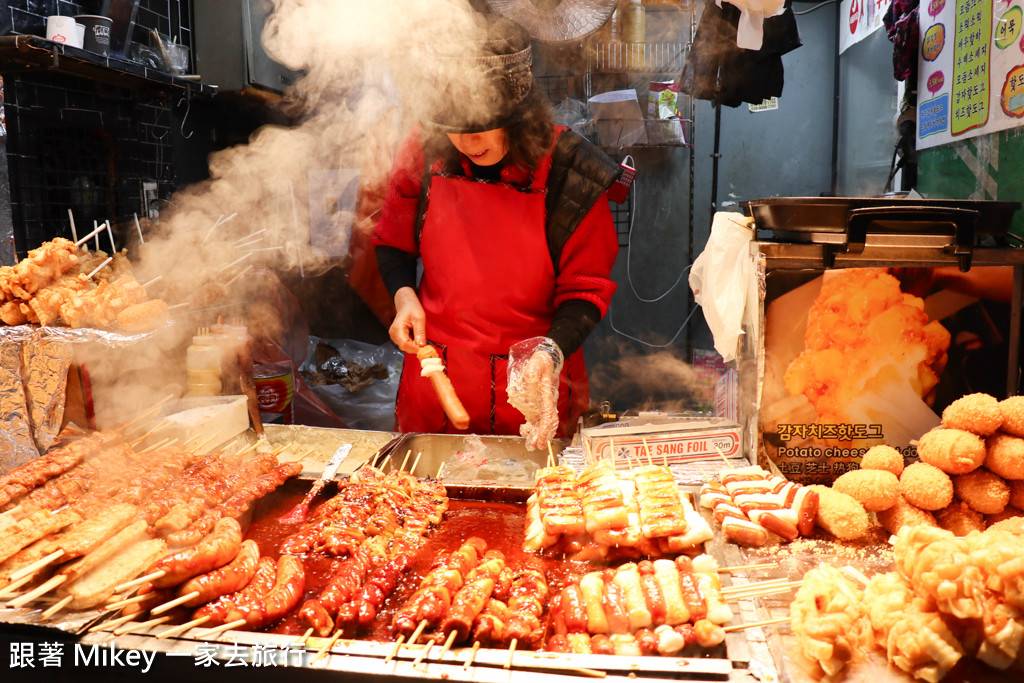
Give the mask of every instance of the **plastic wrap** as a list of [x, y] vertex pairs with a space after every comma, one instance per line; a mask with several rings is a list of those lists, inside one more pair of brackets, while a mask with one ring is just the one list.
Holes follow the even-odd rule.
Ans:
[[97, 342], [112, 348], [119, 348], [151, 336], [156, 331], [133, 335], [83, 328], [79, 329], [21, 325], [0, 327], [0, 475], [33, 459], [53, 445], [61, 426], [65, 409], [67, 375], [72, 361], [74, 343]]
[[533, 337], [517, 343], [510, 348], [508, 368], [508, 389], [509, 403], [524, 414], [526, 421], [521, 427], [521, 435], [526, 438], [528, 449], [545, 448], [547, 443], [554, 435], [558, 425], [558, 380], [564, 361], [561, 350], [553, 340], [545, 337]]

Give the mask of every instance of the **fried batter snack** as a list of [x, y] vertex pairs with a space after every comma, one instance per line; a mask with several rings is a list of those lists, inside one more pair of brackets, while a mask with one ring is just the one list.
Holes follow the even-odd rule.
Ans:
[[807, 572], [790, 608], [792, 627], [803, 655], [818, 665], [826, 675], [832, 676], [843, 670], [849, 662], [861, 657], [871, 646], [873, 636], [861, 589], [832, 565], [824, 564]]
[[913, 394], [927, 400], [947, 362], [950, 334], [938, 321], [929, 322], [922, 299], [901, 291], [899, 281], [883, 268], [853, 268], [831, 272], [823, 281], [820, 292], [808, 313], [804, 350], [788, 367], [784, 376], [785, 386], [792, 396], [804, 395], [817, 412], [819, 423], [871, 423], [879, 396], [893, 397]]
[[1008, 504], [1020, 510], [1024, 510], [1024, 481], [1020, 480], [1013, 480], [1008, 482], [1010, 489], [1010, 493], [1008, 501]]
[[898, 569], [909, 581], [919, 595], [934, 600], [939, 611], [961, 619], [981, 618], [985, 610], [985, 576], [982, 570], [971, 558], [971, 548], [967, 539], [957, 537], [950, 531], [936, 527], [924, 526], [907, 527], [900, 530], [893, 545], [893, 554]]
[[1004, 433], [995, 433], [986, 440], [987, 453], [984, 460], [985, 468], [1006, 479], [1015, 480], [1024, 479], [1024, 438], [1014, 436]]
[[999, 402], [998, 406], [1002, 415], [1003, 420], [1002, 425], [1002, 431], [1011, 434], [1015, 436], [1024, 437], [1024, 396], [1011, 396]]
[[983, 467], [966, 474], [952, 476], [955, 495], [974, 510], [983, 514], [996, 514], [1002, 511], [1010, 501], [1010, 485], [1003, 479]]
[[942, 509], [951, 503], [953, 495], [953, 484], [951, 478], [939, 468], [924, 462], [918, 462], [907, 467], [900, 478], [900, 492], [907, 501], [919, 508], [931, 511]]
[[943, 410], [942, 421], [944, 427], [952, 429], [959, 429], [983, 436], [987, 436], [995, 432], [1003, 425], [1003, 415], [997, 399], [989, 394], [981, 393], [973, 393], [962, 397], [954, 401]]
[[819, 505], [816, 520], [817, 525], [841, 540], [855, 540], [863, 537], [867, 534], [870, 522], [867, 512], [862, 504], [853, 497], [822, 485], [808, 485], [809, 489], [818, 493], [819, 497]]
[[901, 494], [894, 505], [889, 509], [877, 512], [876, 516], [880, 524], [891, 534], [896, 534], [905, 526], [914, 526], [919, 525], [938, 526], [937, 521], [932, 513], [912, 505]]
[[984, 531], [986, 527], [985, 519], [982, 514], [970, 508], [964, 501], [955, 500], [948, 506], [935, 512], [934, 516], [938, 524], [942, 528], [950, 531], [960, 538], [966, 536], [972, 531]]
[[832, 487], [835, 491], [849, 495], [861, 503], [867, 511], [878, 511], [887, 509], [893, 506], [900, 493], [900, 482], [896, 475], [888, 471], [883, 470], [861, 469], [844, 473], [833, 482]]
[[882, 470], [890, 472], [898, 478], [902, 473], [904, 469], [904, 457], [899, 451], [892, 447], [887, 445], [877, 445], [868, 449], [861, 458], [860, 469]]
[[949, 474], [964, 474], [980, 467], [986, 458], [986, 442], [975, 434], [960, 429], [938, 428], [930, 431], [920, 437], [917, 447], [918, 455], [923, 462], [930, 464]]

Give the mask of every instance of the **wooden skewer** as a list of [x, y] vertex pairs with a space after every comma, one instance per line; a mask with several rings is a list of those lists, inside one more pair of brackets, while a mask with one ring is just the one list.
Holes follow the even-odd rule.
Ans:
[[49, 619], [66, 606], [74, 599], [74, 595], [67, 595], [42, 613], [41, 616], [44, 619]]
[[0, 598], [8, 597], [16, 593], [18, 589], [27, 584], [33, 579], [34, 575], [28, 575], [16, 581], [13, 581], [0, 590]]
[[449, 634], [444, 644], [442, 649], [437, 658], [439, 660], [443, 660], [444, 656], [450, 649], [452, 645], [457, 634], [457, 631], [453, 630]]
[[137, 595], [132, 597], [119, 600], [115, 602], [109, 603], [103, 608], [108, 611], [116, 611], [121, 609], [124, 607], [149, 600], [159, 595], [155, 592], [151, 592], [140, 595]]
[[207, 639], [211, 637], [243, 625], [246, 623], [245, 619], [237, 619], [237, 620], [223, 624], [213, 628], [205, 630], [199, 634], [197, 634], [197, 638], [201, 639]]
[[653, 462], [650, 448], [648, 442], [646, 438], [642, 438], [642, 440], [647, 458], [648, 464], [653, 467]]
[[106, 225], [102, 225], [97, 227], [91, 232], [87, 235], [83, 237], [75, 242], [75, 246], [79, 247], [100, 232], [106, 229]]
[[412, 634], [407, 642], [410, 644], [412, 644], [416, 642], [426, 627], [428, 622], [424, 618], [418, 625]]
[[409, 471], [410, 474], [413, 474], [415, 471], [422, 455], [422, 451], [419, 451]]
[[443, 461], [439, 466], [437, 472], [435, 476], [435, 479], [439, 480], [441, 479], [441, 475], [444, 468], [445, 463]]
[[[780, 585], [792, 583], [793, 580], [786, 578], [780, 578], [739, 584], [735, 584], [728, 586], [724, 586], [720, 589], [723, 594], [727, 594], [737, 592], [746, 592], [750, 590], [768, 587], [774, 587]], [[800, 581], [795, 582], [800, 583]]]
[[179, 635], [192, 628], [201, 625], [211, 618], [208, 616], [203, 616], [170, 628], [155, 636], [157, 639], [161, 639]]
[[399, 469], [402, 471], [406, 470], [405, 469], [405, 465], [407, 464], [408, 460], [411, 455], [411, 449], [409, 449], [404, 459], [403, 460], [401, 467]]
[[170, 445], [176, 442], [176, 438], [167, 437], [143, 449], [136, 452], [136, 455], [142, 455]]
[[258, 442], [254, 442], [241, 450], [236, 455], [236, 457], [244, 455], [250, 451], [254, 451], [259, 446]]
[[141, 585], [149, 581], [158, 579], [166, 575], [166, 570], [158, 570], [121, 584], [114, 589], [114, 593], [119, 593]]
[[[586, 441], [584, 450], [585, 456], [585, 462], [589, 465], [593, 460], [593, 455], [591, 446], [589, 441]], [[613, 453], [612, 462], [614, 466], [614, 455]]]
[[468, 670], [475, 658], [476, 654], [480, 647], [480, 641], [475, 641], [469, 654], [466, 660], [463, 665], [463, 670]]
[[788, 616], [761, 621], [742, 624], [736, 624], [723, 627], [723, 631], [729, 632], [749, 628], [765, 626], [790, 622], [790, 617]]
[[106, 266], [113, 260], [113, 256], [106, 259], [101, 263], [87, 275], [86, 274], [86, 279], [90, 279], [98, 272]]
[[187, 602], [200, 595], [200, 591], [192, 591], [155, 607], [150, 610], [152, 615], [156, 616]]
[[115, 627], [121, 624], [123, 624], [131, 620], [138, 615], [130, 614], [102, 622], [90, 628], [88, 632], [90, 633]]
[[140, 244], [145, 244], [144, 239], [140, 223], [137, 214], [133, 212], [133, 216], [136, 228], [139, 236]]
[[305, 647], [314, 630], [312, 627], [309, 627], [303, 635], [296, 641], [294, 645], [302, 647]]
[[132, 632], [145, 630], [152, 627], [166, 622], [170, 620], [170, 615], [157, 618], [134, 624], [129, 624], [114, 630], [113, 633], [116, 636], [120, 636]]
[[394, 646], [390, 653], [385, 657], [384, 662], [386, 664], [390, 662], [394, 658], [401, 646], [404, 640], [404, 635], [400, 635], [396, 641]]
[[734, 600], [764, 596], [788, 592], [794, 587], [799, 586], [802, 582], [796, 581], [788, 584], [771, 586], [745, 592], [732, 592], [727, 594], [723, 594], [723, 600]]
[[508, 652], [508, 656], [507, 660], [503, 666], [503, 668], [507, 670], [510, 669], [513, 661], [513, 658], [517, 644], [517, 638], [512, 638], [509, 648]]
[[41, 596], [56, 588], [68, 580], [68, 576], [61, 574], [51, 578], [36, 588], [21, 595], [11, 600], [7, 604], [8, 607], [19, 608]]
[[728, 459], [717, 445], [715, 445], [715, 450], [725, 463], [728, 468], [732, 469], [733, 467], [732, 463]]
[[556, 462], [554, 455], [552, 446], [549, 440], [547, 444], [548, 449], [548, 453], [547, 466], [550, 467], [554, 466]]
[[334, 645], [341, 636], [342, 632], [342, 629], [338, 629], [316, 654], [310, 663], [313, 664], [326, 657], [327, 653], [332, 649]]
[[778, 562], [771, 562], [769, 563], [753, 564], [728, 567], [719, 567], [717, 570], [718, 573], [730, 573], [739, 571], [761, 569], [774, 568], [778, 566]]
[[57, 560], [65, 554], [64, 549], [58, 549], [37, 561], [30, 564], [14, 572], [8, 577], [10, 581], [14, 582], [24, 577], [33, 575], [40, 569], [48, 565]]
[[412, 668], [417, 668], [427, 656], [434, 645], [434, 641], [432, 638], [412, 663]]
[[166, 419], [162, 419], [146, 433], [139, 437], [132, 440], [129, 444], [133, 449], [155, 433], [167, 427], [170, 423], [170, 421]]

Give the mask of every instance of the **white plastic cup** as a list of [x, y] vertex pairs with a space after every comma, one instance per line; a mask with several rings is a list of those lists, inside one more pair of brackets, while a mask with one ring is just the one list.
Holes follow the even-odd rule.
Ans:
[[84, 44], [85, 30], [86, 28], [84, 24], [76, 22], [76, 31], [77, 43], [72, 46], [82, 48]]
[[52, 15], [47, 17], [46, 28], [46, 39], [56, 43], [73, 45], [77, 42], [78, 34], [75, 18], [70, 16]]

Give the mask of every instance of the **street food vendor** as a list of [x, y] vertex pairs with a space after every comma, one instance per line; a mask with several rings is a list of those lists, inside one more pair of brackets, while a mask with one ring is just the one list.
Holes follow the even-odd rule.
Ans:
[[[416, 353], [427, 343], [436, 347], [456, 393], [470, 415], [469, 433], [525, 435], [531, 447], [543, 447], [548, 438], [570, 436], [579, 415], [589, 407], [589, 393], [581, 344], [607, 310], [615, 285], [609, 277], [619, 247], [605, 190], [618, 178], [620, 168], [586, 139], [556, 124], [533, 82], [529, 36], [514, 23], [498, 19], [482, 30], [480, 57], [439, 57], [462, 75], [437, 83], [438, 99], [404, 141], [395, 160], [374, 242], [381, 275], [395, 301], [396, 315], [389, 331], [391, 339], [407, 354], [396, 402], [396, 428], [402, 432], [455, 433], [430, 382], [422, 376]], [[508, 373], [511, 357], [514, 388], [509, 400]], [[422, 277], [417, 285], [417, 260], [422, 260]], [[485, 75], [476, 80], [474, 67]]]

